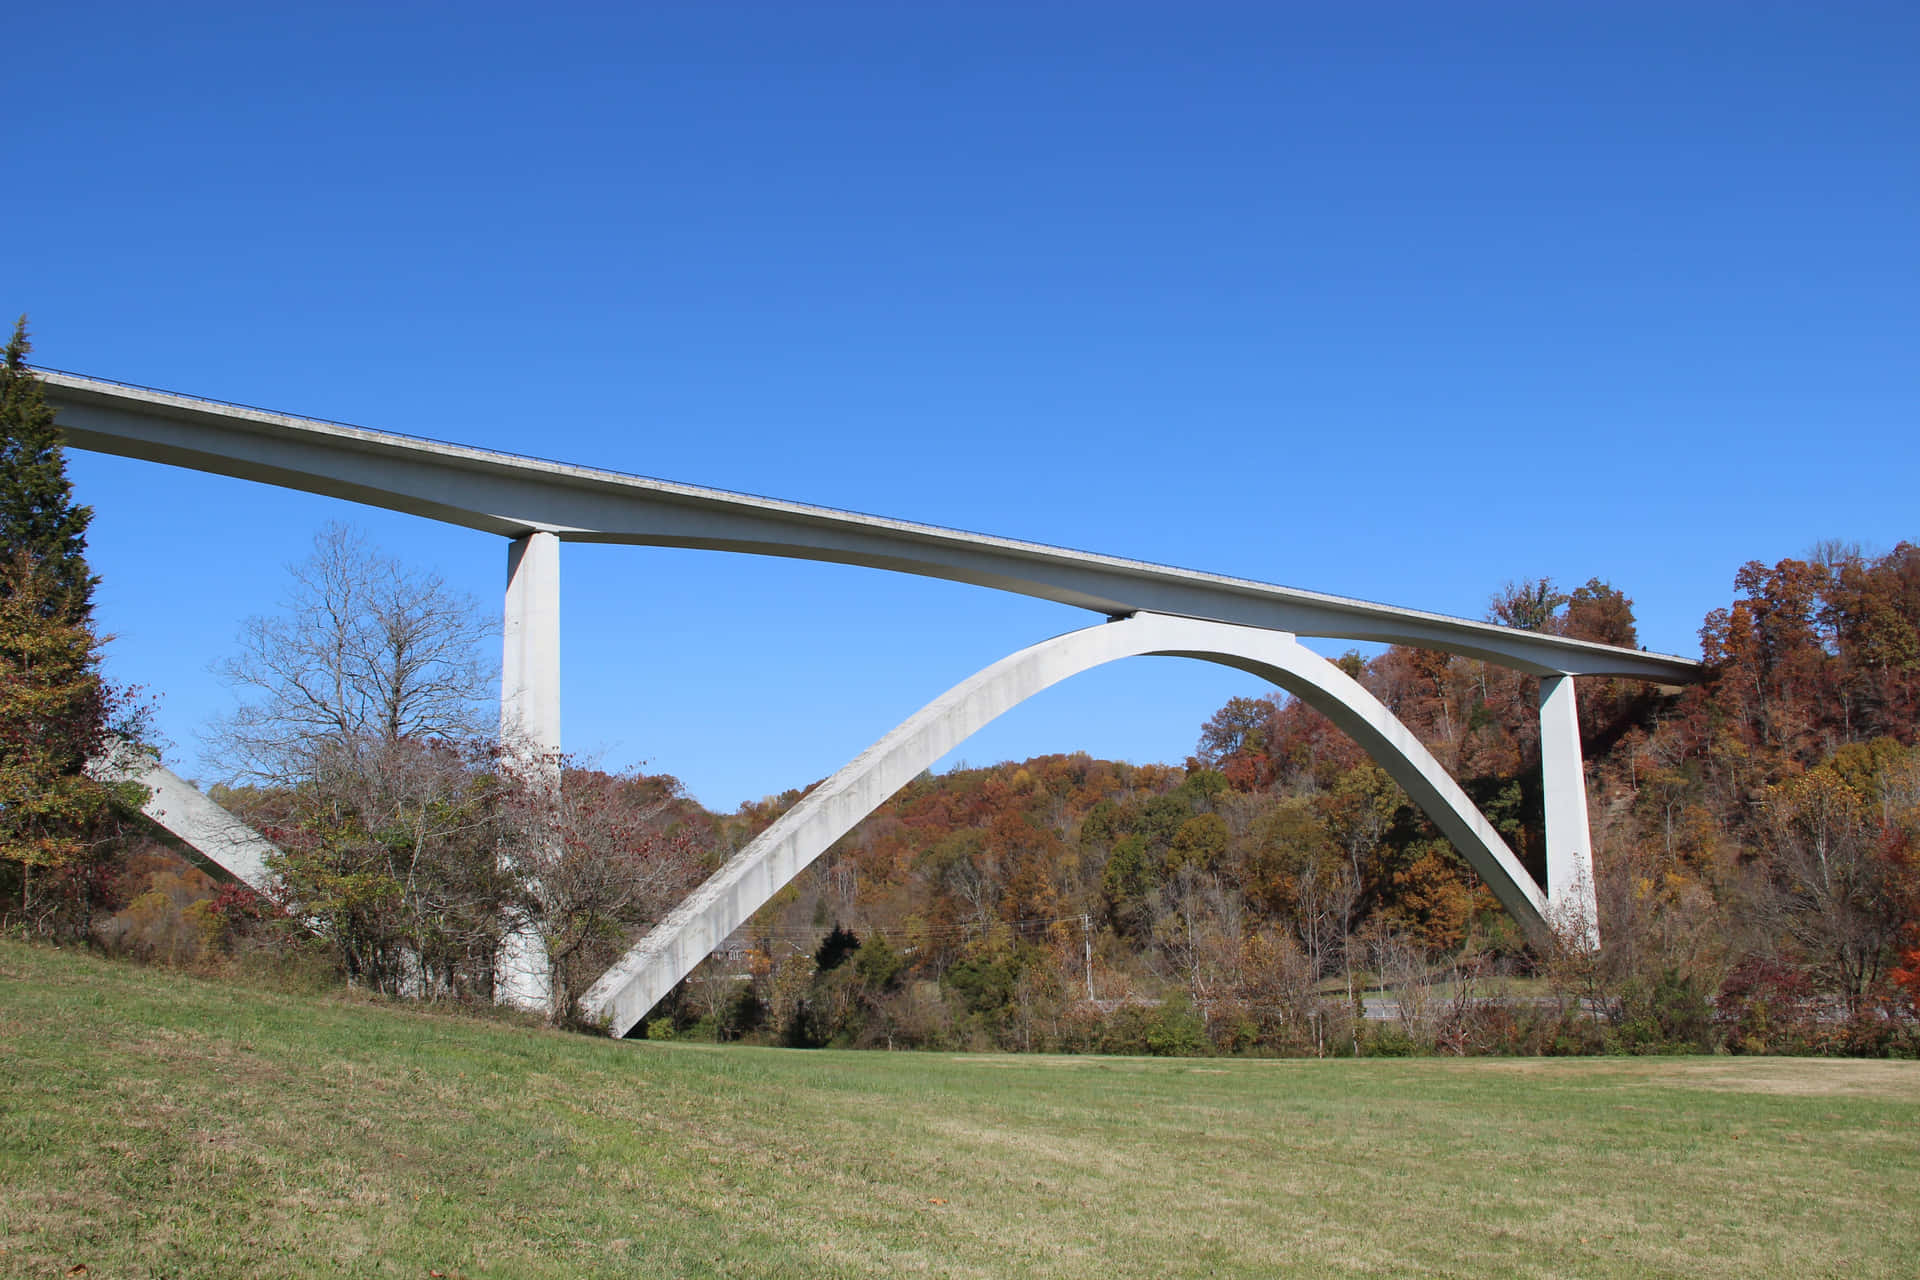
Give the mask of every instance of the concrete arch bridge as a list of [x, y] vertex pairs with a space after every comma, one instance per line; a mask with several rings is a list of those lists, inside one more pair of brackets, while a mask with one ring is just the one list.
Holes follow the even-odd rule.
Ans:
[[[44, 370], [46, 396], [70, 446], [277, 485], [425, 517], [498, 535], [506, 541], [501, 697], [503, 736], [537, 756], [560, 751], [559, 546], [568, 541], [693, 548], [836, 562], [962, 582], [1081, 607], [1105, 620], [1022, 649], [944, 693], [863, 752], [722, 867], [592, 986], [582, 1005], [614, 1035], [623, 1035], [768, 898], [906, 782], [1002, 712], [1073, 674], [1132, 655], [1181, 655], [1246, 670], [1313, 704], [1355, 739], [1430, 816], [1527, 931], [1597, 945], [1591, 850], [1574, 681], [1583, 675], [1683, 684], [1700, 678], [1699, 662], [1235, 578], [499, 453]], [[1427, 647], [1507, 666], [1538, 678], [1548, 882], [1538, 885], [1467, 797], [1404, 725], [1339, 669], [1298, 643], [1300, 636]], [[532, 1004], [545, 1000], [543, 957], [523, 953], [508, 983]]]

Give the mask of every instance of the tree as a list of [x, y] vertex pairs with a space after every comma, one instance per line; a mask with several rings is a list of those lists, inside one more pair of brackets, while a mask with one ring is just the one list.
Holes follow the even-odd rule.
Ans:
[[[92, 517], [91, 508], [73, 503], [53, 410], [46, 404], [39, 380], [25, 364], [31, 349], [24, 317], [20, 317], [5, 350], [4, 368], [0, 370], [0, 562], [26, 554], [45, 584], [38, 603], [43, 617], [65, 617], [84, 625], [91, 624], [91, 593], [97, 582], [84, 560], [85, 533]], [[0, 589], [15, 589], [11, 581]]]
[[136, 788], [107, 786], [86, 775], [85, 764], [102, 752], [119, 698], [99, 674], [99, 639], [91, 628], [91, 593], [96, 581], [84, 560], [84, 535], [92, 512], [73, 502], [53, 414], [24, 358], [30, 350], [24, 318], [17, 323], [0, 368], [0, 860], [28, 927], [47, 934], [80, 932], [104, 890], [97, 860], [117, 831], [116, 802], [137, 803]]
[[520, 890], [500, 851], [518, 829], [513, 785], [501, 775], [482, 706], [491, 678], [477, 647], [489, 631], [472, 600], [450, 590], [438, 574], [406, 567], [345, 526], [330, 523], [315, 536], [313, 554], [295, 566], [282, 614], [250, 619], [243, 628], [238, 655], [217, 667], [229, 684], [252, 699], [211, 728], [208, 736], [219, 761], [234, 777], [257, 785], [238, 794], [243, 808], [285, 851], [276, 868], [287, 907], [336, 943], [349, 979], [389, 993], [489, 996], [508, 911]]
[[1202, 871], [1211, 871], [1227, 850], [1230, 834], [1227, 824], [1218, 813], [1207, 812], [1191, 817], [1176, 831], [1168, 849], [1166, 865], [1169, 874], [1177, 872], [1181, 867], [1191, 865]]
[[0, 567], [0, 858], [15, 885], [22, 920], [36, 933], [65, 934], [80, 933], [104, 886], [90, 870], [118, 830], [115, 804], [138, 805], [143, 797], [136, 786], [103, 784], [85, 773], [85, 764], [103, 752], [116, 699], [98, 671], [98, 639], [72, 612], [72, 599], [54, 576], [44, 574], [24, 551]]
[[1836, 689], [1831, 639], [1822, 618], [1822, 595], [1832, 584], [1824, 567], [1786, 558], [1770, 568], [1757, 561], [1746, 564], [1736, 573], [1735, 586], [1742, 595], [1730, 608], [1710, 612], [1701, 631], [1703, 656], [1712, 670], [1707, 684], [1694, 697], [1717, 704], [1716, 710], [1750, 746], [1763, 754], [1767, 762], [1794, 758], [1809, 765], [1826, 754], [1831, 741], [1830, 709], [1846, 705]]
[[1568, 596], [1557, 589], [1550, 579], [1543, 577], [1535, 580], [1507, 583], [1494, 596], [1489, 607], [1489, 620], [1509, 627], [1542, 632], [1554, 630], [1557, 611], [1568, 602]]
[[477, 648], [491, 632], [472, 599], [455, 593], [437, 573], [411, 569], [368, 545], [359, 533], [331, 523], [316, 534], [312, 556], [289, 569], [294, 581], [280, 616], [250, 618], [242, 630], [240, 654], [217, 668], [229, 685], [256, 698], [216, 725], [209, 736], [222, 764], [237, 777], [284, 786], [312, 775], [321, 756], [352, 740], [390, 744], [406, 739], [466, 740], [482, 736], [488, 723], [480, 708], [492, 677]]
[[1895, 884], [1896, 865], [1879, 855], [1874, 822], [1862, 798], [1831, 766], [1824, 765], [1769, 789], [1767, 796], [1766, 831], [1781, 892], [1782, 926], [1802, 947], [1812, 968], [1856, 1010], [1878, 985], [1903, 926]]
[[1268, 750], [1272, 733], [1272, 718], [1276, 709], [1273, 698], [1233, 697], [1203, 725], [1195, 757], [1209, 767], [1218, 768], [1231, 758], [1242, 753], [1261, 754]]
[[286, 907], [334, 941], [349, 979], [392, 994], [491, 998], [500, 965], [517, 939], [538, 939], [552, 983], [552, 1015], [567, 1020], [588, 983], [641, 929], [659, 919], [698, 875], [702, 861], [681, 821], [685, 804], [673, 779], [608, 775], [552, 757], [531, 758], [498, 741], [481, 707], [492, 679], [477, 650], [488, 631], [471, 600], [452, 592], [439, 575], [405, 567], [342, 526], [330, 524], [316, 536], [313, 556], [296, 566], [283, 613], [247, 622], [239, 655], [221, 668], [231, 684], [255, 697], [210, 734], [230, 770], [256, 784], [233, 794], [285, 852], [275, 865]]
[[502, 848], [519, 883], [522, 910], [538, 931], [546, 953], [552, 985], [551, 1016], [560, 1021], [576, 1020], [578, 999], [623, 949], [656, 923], [697, 884], [705, 868], [701, 851], [681, 818], [684, 801], [678, 781], [672, 777], [606, 773], [593, 769], [562, 767], [556, 789], [546, 777], [520, 777], [512, 767], [503, 771], [515, 818]]
[[1637, 646], [1637, 628], [1632, 609], [1633, 601], [1618, 589], [1596, 577], [1567, 596], [1567, 610], [1559, 629], [1561, 634], [1574, 638], [1628, 648]]
[[1884, 556], [1870, 560], [1856, 552], [1843, 558], [1831, 570], [1832, 584], [1825, 594], [1822, 616], [1833, 632], [1839, 659], [1842, 705], [1847, 709], [1848, 729], [1859, 734], [1885, 734], [1911, 742], [1920, 722], [1920, 548], [1904, 541]]
[[490, 744], [457, 744], [441, 739], [338, 737], [316, 747], [306, 756], [310, 772], [295, 785], [253, 791], [244, 796], [246, 812], [283, 850], [271, 862], [281, 903], [336, 945], [349, 980], [386, 994], [491, 998], [497, 957], [519, 884], [502, 863], [500, 848], [516, 831], [517, 807], [509, 785], [496, 773]]

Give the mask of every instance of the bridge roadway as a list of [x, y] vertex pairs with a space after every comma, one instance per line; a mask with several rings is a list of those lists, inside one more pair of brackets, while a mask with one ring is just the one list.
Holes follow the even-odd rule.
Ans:
[[417, 515], [516, 539], [547, 532], [561, 540], [695, 548], [837, 562], [955, 581], [1051, 600], [1110, 616], [1146, 611], [1285, 631], [1298, 635], [1435, 648], [1540, 675], [1617, 676], [1681, 685], [1699, 678], [1695, 660], [1515, 630], [1485, 623], [1192, 570], [565, 464], [306, 418], [53, 371], [38, 371], [67, 441], [72, 447], [259, 481]]

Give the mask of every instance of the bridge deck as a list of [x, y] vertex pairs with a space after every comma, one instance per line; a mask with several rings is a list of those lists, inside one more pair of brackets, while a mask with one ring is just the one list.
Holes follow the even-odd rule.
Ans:
[[536, 531], [553, 531], [563, 540], [695, 548], [837, 562], [945, 579], [1042, 598], [1113, 616], [1147, 611], [1262, 627], [1303, 635], [1436, 648], [1538, 674], [1623, 676], [1680, 685], [1700, 678], [1696, 660], [1521, 631], [1481, 622], [1196, 571], [513, 455], [230, 404], [55, 371], [40, 371], [48, 399], [71, 446], [258, 481], [391, 509], [514, 538]]

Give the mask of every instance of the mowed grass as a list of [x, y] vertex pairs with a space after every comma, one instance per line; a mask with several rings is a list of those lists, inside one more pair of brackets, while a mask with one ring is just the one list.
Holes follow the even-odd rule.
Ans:
[[0, 1274], [118, 1276], [1097, 1276], [1902, 1276], [1920, 1275], [1920, 1063], [1738, 1059], [1265, 1062], [808, 1052], [608, 1042], [470, 1018], [250, 989], [9, 943], [0, 952]]

